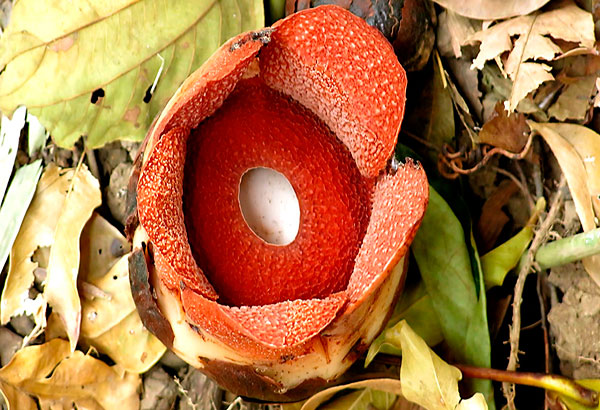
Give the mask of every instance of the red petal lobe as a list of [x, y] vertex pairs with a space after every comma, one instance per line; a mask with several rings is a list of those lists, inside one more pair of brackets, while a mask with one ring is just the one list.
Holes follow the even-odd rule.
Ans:
[[268, 85], [289, 95], [317, 114], [349, 149], [363, 175], [374, 177], [384, 168], [393, 151], [404, 112], [406, 81], [406, 75], [398, 61], [391, 46], [379, 31], [367, 25], [363, 20], [336, 6], [322, 6], [299, 12], [275, 24], [271, 42], [262, 50], [260, 59], [261, 75]]

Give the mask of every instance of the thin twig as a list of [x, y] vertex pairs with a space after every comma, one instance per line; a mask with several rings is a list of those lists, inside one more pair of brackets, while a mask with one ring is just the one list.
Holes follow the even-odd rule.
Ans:
[[[536, 233], [530, 247], [520, 268], [516, 284], [514, 290], [512, 324], [510, 327], [510, 344], [511, 348], [507, 370], [512, 371], [517, 370], [521, 325], [521, 309], [522, 297], [526, 278], [532, 270], [534, 263], [534, 257], [537, 250], [546, 240], [548, 234], [556, 220], [563, 203], [563, 189], [566, 184], [565, 179], [563, 174], [552, 200], [548, 213]], [[516, 409], [514, 402], [515, 395], [514, 388], [514, 384], [505, 382], [503, 385], [503, 391], [504, 395], [507, 400], [508, 407], [512, 410]]]

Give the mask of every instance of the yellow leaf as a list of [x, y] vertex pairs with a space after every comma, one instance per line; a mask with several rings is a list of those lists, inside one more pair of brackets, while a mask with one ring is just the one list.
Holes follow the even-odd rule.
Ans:
[[405, 321], [400, 332], [400, 341], [403, 355], [400, 376], [402, 383], [402, 395], [407, 399], [429, 410], [453, 410], [460, 404], [466, 409], [487, 409], [487, 405], [480, 392], [466, 402], [461, 400], [458, 388], [458, 382], [462, 377], [460, 370], [446, 363], [434, 353], [420, 337], [419, 337]]
[[[72, 175], [72, 171], [62, 170], [51, 163], [45, 170], [41, 177], [32, 201], [11, 250], [9, 269], [5, 284], [0, 301], [0, 323], [5, 324], [14, 316], [24, 313], [33, 314], [36, 325], [36, 332], [45, 326], [45, 301], [40, 297], [33, 302], [29, 297], [29, 290], [34, 280], [33, 271], [38, 267], [38, 263], [32, 260], [33, 253], [40, 247], [47, 247], [52, 245], [54, 241], [54, 233], [59, 216], [63, 210], [63, 206]], [[31, 309], [33, 304], [36, 309]]]
[[[600, 136], [587, 128], [576, 124], [537, 123], [532, 121], [527, 121], [533, 131], [539, 132], [551, 149], [558, 162], [566, 180], [584, 231], [588, 231], [596, 228], [596, 217], [594, 213], [594, 203], [598, 209], [598, 192], [600, 185], [598, 180], [599, 170], [595, 160], [600, 152]], [[600, 286], [600, 256], [596, 255], [582, 259], [584, 267], [593, 280]]]
[[20, 406], [27, 403], [24, 397], [35, 398], [43, 409], [67, 408], [112, 409], [118, 408], [122, 410], [138, 409], [139, 405], [138, 389], [140, 385], [139, 376], [122, 371], [79, 351], [71, 353], [69, 343], [60, 339], [54, 339], [42, 345], [30, 346], [17, 352], [13, 359], [4, 368], [0, 369], [0, 387], [8, 400], [9, 409], [29, 408]]
[[121, 234], [119, 230], [98, 214], [95, 211], [87, 223], [81, 235], [80, 246], [81, 257], [80, 266], [80, 276], [89, 280], [102, 277], [110, 270], [112, 266], [120, 260], [122, 256], [128, 253], [131, 247], [126, 238]]
[[58, 219], [49, 258], [46, 281], [43, 295], [47, 302], [60, 317], [67, 332], [71, 346], [71, 350], [75, 350], [80, 331], [81, 313], [81, 306], [77, 286], [77, 280], [80, 259], [79, 240], [82, 231], [93, 210], [101, 204], [101, 194], [98, 182], [83, 165], [80, 169], [66, 171], [69, 175], [70, 185], [62, 207], [62, 211]]
[[81, 278], [86, 283], [98, 290], [100, 294], [96, 296], [89, 296], [82, 300], [82, 316], [81, 335], [88, 344], [111, 357], [118, 364], [128, 371], [138, 373], [146, 372], [160, 358], [167, 348], [143, 326], [136, 309], [131, 293], [128, 275], [128, 255], [124, 255], [102, 276], [95, 277], [91, 275]]

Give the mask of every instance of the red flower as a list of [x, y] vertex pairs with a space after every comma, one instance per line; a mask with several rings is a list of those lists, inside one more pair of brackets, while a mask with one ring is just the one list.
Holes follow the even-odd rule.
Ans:
[[[299, 12], [262, 31], [241, 34], [226, 43], [180, 87], [149, 132], [137, 188], [138, 227], [134, 239], [135, 252], [131, 260], [132, 288], [143, 322], [176, 353], [236, 394], [274, 401], [297, 400], [340, 376], [373, 340], [384, 325], [403, 283], [406, 252], [423, 216], [428, 198], [428, 184], [423, 170], [410, 160], [396, 169], [389, 166], [404, 112], [406, 77], [388, 42], [374, 29], [340, 7], [326, 6]], [[238, 200], [240, 179], [248, 169], [267, 166], [285, 175], [293, 187], [300, 205], [300, 228], [294, 241], [284, 246], [269, 244], [254, 234], [245, 222]]]

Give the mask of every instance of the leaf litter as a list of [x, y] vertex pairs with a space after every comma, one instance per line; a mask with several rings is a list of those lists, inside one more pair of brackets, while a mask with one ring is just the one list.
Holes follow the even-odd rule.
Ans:
[[[362, 374], [391, 364], [392, 378], [368, 380], [322, 392], [307, 401], [320, 408], [386, 409], [414, 408], [416, 402], [427, 408], [483, 408], [504, 402], [498, 393], [492, 401], [489, 381], [460, 383], [480, 393], [465, 401], [458, 394], [459, 370], [442, 362], [436, 353], [453, 361], [489, 367], [499, 346], [510, 337], [488, 332], [488, 310], [496, 308], [495, 293], [508, 295], [523, 264], [548, 228], [544, 242], [577, 232], [580, 223], [589, 234], [597, 227], [598, 187], [596, 160], [600, 144], [598, 140], [599, 72], [592, 14], [572, 2], [535, 0], [518, 2], [439, 0], [437, 46], [420, 80], [424, 85], [410, 99], [401, 139], [421, 159], [438, 194], [433, 192], [428, 216], [412, 250], [414, 256], [408, 285], [383, 333], [371, 344]], [[158, 393], [166, 382], [179, 386], [164, 404], [170, 408], [191, 408], [194, 402], [217, 408], [258, 408], [238, 398], [226, 395], [200, 375], [197, 384], [182, 384], [172, 376], [188, 374], [185, 366], [161, 357], [165, 349], [141, 325], [129, 293], [126, 264], [128, 244], [119, 231], [124, 217], [115, 210], [125, 199], [115, 195], [95, 211], [100, 186], [105, 196], [113, 173], [131, 170], [128, 155], [109, 165], [102, 153], [123, 150], [112, 144], [99, 151], [91, 150], [115, 139], [140, 139], [154, 116], [182, 79], [232, 33], [262, 26], [262, 2], [219, 2], [183, 17], [178, 2], [166, 10], [163, 36], [145, 35], [151, 49], [128, 55], [120, 66], [109, 57], [129, 44], [127, 38], [115, 37], [114, 49], [90, 50], [94, 33], [104, 30], [107, 37], [114, 36], [112, 15], [127, 20], [137, 10], [149, 11], [152, 1], [122, 1], [74, 9], [69, 3], [26, 0], [16, 3], [11, 21], [0, 41], [4, 71], [0, 77], [0, 103], [6, 115], [23, 102], [30, 108], [24, 125], [21, 107], [18, 133], [28, 135], [29, 147], [13, 151], [1, 144], [8, 172], [0, 172], [5, 179], [28, 163], [44, 169], [35, 193], [35, 173], [29, 177], [33, 197], [11, 250], [0, 308], [0, 318], [12, 340], [33, 345], [19, 349], [14, 358], [36, 368], [18, 380], [10, 375], [10, 364], [0, 370], [0, 391], [12, 408], [30, 408], [36, 400], [45, 409], [75, 402], [79, 407], [112, 408], [93, 394], [108, 391], [94, 373], [123, 384], [114, 396], [138, 409], [140, 381]], [[63, 151], [50, 152], [55, 145], [73, 147], [75, 161], [86, 150], [82, 171], [95, 193], [76, 205], [67, 205], [77, 223], [67, 223], [62, 209], [71, 185], [61, 181], [62, 192], [40, 194], [40, 186], [48, 188], [47, 171], [68, 172], [51, 164]], [[546, 350], [544, 361], [552, 359], [553, 349], [548, 333], [558, 340], [570, 331], [556, 323], [561, 302], [542, 286], [538, 290], [545, 336], [532, 342], [523, 331], [520, 347], [529, 352]], [[546, 221], [542, 200], [550, 197], [561, 174], [566, 176], [570, 195], [560, 210], [563, 225]], [[87, 76], [73, 54], [81, 47], [91, 60], [104, 58], [106, 70]], [[214, 23], [220, 13], [236, 9], [242, 12], [220, 31]], [[582, 408], [579, 401], [551, 391], [547, 396], [570, 409]], [[591, 279], [598, 275], [598, 263], [593, 255], [582, 262]], [[594, 291], [574, 310], [577, 316], [594, 306]], [[89, 373], [85, 395], [77, 395], [77, 374]], [[33, 13], [43, 9], [50, 24], [31, 25]], [[510, 194], [484, 208], [495, 191], [508, 186]], [[34, 324], [24, 333], [16, 321], [32, 317]], [[582, 383], [598, 390], [599, 371]], [[32, 93], [43, 81], [53, 86], [40, 96]], [[564, 352], [572, 342], [555, 346], [559, 358], [566, 361]], [[76, 81], [64, 88], [60, 75], [72, 74]], [[530, 408], [527, 395], [516, 395], [517, 404]], [[151, 30], [148, 23], [131, 21], [136, 30]], [[74, 235], [54, 243], [56, 231]], [[592, 349], [578, 351], [586, 359], [595, 360]], [[148, 409], [159, 403], [157, 394], [144, 404]], [[114, 193], [127, 178], [114, 178]], [[40, 151], [47, 138], [46, 126], [54, 141]], [[39, 65], [39, 71], [27, 81], [20, 81]], [[532, 268], [542, 284], [546, 273]], [[456, 196], [468, 198], [466, 205], [457, 205]], [[201, 39], [208, 39], [206, 51], [199, 51]], [[398, 364], [404, 349], [404, 376]], [[46, 296], [50, 295], [55, 309], [48, 309]], [[163, 377], [151, 380], [151, 376], [161, 369]], [[86, 133], [83, 147], [75, 142]], [[484, 285], [502, 285], [486, 292]], [[32, 114], [38, 115], [42, 126], [37, 126]], [[52, 24], [64, 15], [63, 25]], [[480, 263], [477, 251], [486, 252]], [[542, 364], [533, 370], [549, 371]], [[303, 405], [280, 406], [290, 410]], [[587, 362], [576, 359], [574, 367]]]

